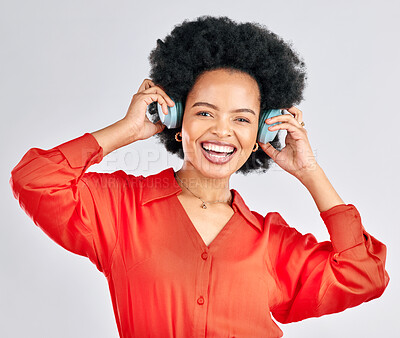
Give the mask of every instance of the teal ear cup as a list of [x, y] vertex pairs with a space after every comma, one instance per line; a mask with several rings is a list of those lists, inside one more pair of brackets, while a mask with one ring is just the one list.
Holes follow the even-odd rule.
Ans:
[[[161, 121], [168, 129], [177, 128], [181, 126], [183, 117], [183, 106], [181, 102], [173, 100], [175, 104], [173, 107], [168, 106], [168, 115], [165, 115], [162, 110], [162, 106], [157, 102], [157, 108], [159, 117]], [[278, 122], [271, 125], [264, 122], [266, 119], [275, 116], [282, 115], [282, 110], [278, 109], [271, 109], [262, 112], [259, 120], [257, 140], [261, 143], [265, 143], [270, 142], [274, 139], [278, 131], [279, 130], [272, 131], [268, 130], [268, 127], [282, 122]]]
[[165, 115], [162, 110], [162, 106], [157, 102], [158, 115], [159, 115], [161, 121], [168, 129], [180, 127], [182, 123], [183, 115], [183, 106], [181, 102], [179, 101], [175, 101], [172, 99], [174, 101], [175, 105], [172, 107], [168, 106], [168, 115]]
[[271, 109], [269, 110], [263, 111], [260, 117], [259, 121], [258, 134], [257, 139], [260, 143], [264, 143], [271, 142], [276, 136], [279, 130], [276, 130], [272, 131], [268, 130], [268, 127], [281, 123], [282, 122], [278, 122], [273, 124], [268, 124], [264, 121], [268, 118], [274, 117], [275, 116], [282, 115], [282, 110], [278, 109]]

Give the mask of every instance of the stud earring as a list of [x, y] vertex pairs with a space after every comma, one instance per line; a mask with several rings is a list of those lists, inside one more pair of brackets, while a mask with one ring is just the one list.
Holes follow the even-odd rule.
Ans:
[[[177, 142], [181, 142], [182, 141], [182, 137], [181, 132], [177, 132], [175, 135], [175, 138]], [[180, 139], [178, 139], [178, 136], [180, 136]]]
[[257, 151], [259, 146], [258, 143], [255, 143], [255, 147], [253, 147], [253, 152]]

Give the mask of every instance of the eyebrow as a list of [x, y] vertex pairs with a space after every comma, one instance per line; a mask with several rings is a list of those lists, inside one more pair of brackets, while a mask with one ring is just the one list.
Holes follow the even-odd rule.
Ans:
[[[192, 108], [198, 106], [206, 106], [218, 111], [219, 111], [218, 107], [210, 103], [204, 102], [196, 102], [192, 107]], [[242, 108], [234, 110], [230, 111], [232, 112], [248, 112], [254, 114], [252, 115], [256, 115], [254, 111], [250, 109], [246, 108]]]

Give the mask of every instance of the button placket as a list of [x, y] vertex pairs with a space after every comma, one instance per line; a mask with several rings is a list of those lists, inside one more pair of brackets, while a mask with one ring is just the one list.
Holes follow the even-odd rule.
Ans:
[[[205, 301], [203, 296], [199, 296], [197, 300], [197, 302], [199, 305], [203, 305]], [[207, 251], [203, 251], [205, 252], [202, 252], [201, 257], [204, 261], [207, 260], [208, 256], [208, 255]], [[207, 273], [207, 269], [204, 269], [204, 273]]]
[[209, 276], [211, 268], [211, 257], [206, 247], [198, 254], [198, 269], [196, 287], [195, 289], [196, 295], [194, 327], [194, 332], [195, 336], [200, 337], [205, 337], [207, 324], [208, 295], [210, 276]]

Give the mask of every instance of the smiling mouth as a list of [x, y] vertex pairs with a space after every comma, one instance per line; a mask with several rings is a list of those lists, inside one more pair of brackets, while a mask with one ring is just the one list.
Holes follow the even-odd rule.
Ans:
[[203, 147], [204, 150], [208, 153], [213, 156], [222, 158], [232, 155], [236, 150], [236, 149], [230, 152], [218, 152], [211, 150], [206, 149]]
[[208, 153], [209, 154], [215, 157], [222, 158], [227, 157], [231, 155], [236, 152], [237, 148], [234, 148], [232, 151], [228, 152], [222, 152], [205, 148], [202, 143], [201, 145], [202, 149]]
[[[232, 151], [226, 152], [222, 151], [222, 150], [226, 150], [228, 149], [223, 149], [223, 147], [219, 149], [216, 149], [216, 147], [208, 146], [204, 147], [202, 143], [201, 146], [204, 156], [212, 163], [221, 165], [229, 162], [232, 158], [237, 149], [236, 146]], [[208, 148], [214, 148], [212, 149], [206, 149]]]

